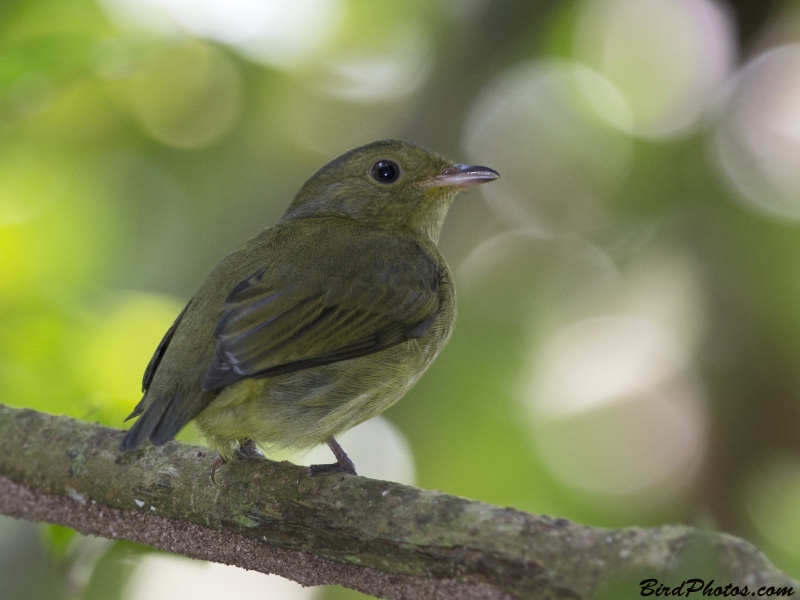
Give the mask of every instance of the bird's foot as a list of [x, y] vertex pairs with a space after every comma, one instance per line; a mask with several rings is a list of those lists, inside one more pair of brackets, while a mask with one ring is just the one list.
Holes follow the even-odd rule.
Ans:
[[254, 457], [259, 458], [263, 458], [264, 456], [258, 449], [256, 443], [251, 439], [240, 440], [240, 445], [234, 453], [237, 460], [241, 459]]
[[[263, 454], [258, 449], [255, 442], [251, 439], [247, 439], [239, 441], [239, 447], [234, 452], [234, 462], [240, 460], [254, 457], [257, 458], [263, 458]], [[228, 461], [221, 456], [218, 456], [212, 463], [210, 475], [212, 483], [218, 486], [216, 479], [216, 473], [219, 468], [228, 462]]]
[[321, 474], [344, 473], [356, 476], [357, 474], [354, 463], [347, 455], [335, 439], [331, 437], [327, 439], [327, 443], [335, 455], [337, 462], [330, 464], [320, 464], [312, 465], [304, 469], [299, 475], [297, 481], [298, 490], [304, 478], [311, 478]]
[[350, 465], [342, 465], [338, 463], [326, 464], [319, 464], [308, 466], [308, 477], [313, 477], [320, 474], [345, 473], [352, 475], [357, 475], [354, 466], [351, 461]]

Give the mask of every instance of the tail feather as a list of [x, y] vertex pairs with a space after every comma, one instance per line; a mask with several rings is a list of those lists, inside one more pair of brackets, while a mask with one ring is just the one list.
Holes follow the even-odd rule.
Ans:
[[[120, 451], [124, 452], [135, 449], [140, 446], [148, 439], [152, 440], [154, 431], [157, 429], [169, 407], [175, 404], [179, 397], [173, 395], [167, 402], [159, 401], [154, 402], [144, 411], [138, 405], [129, 418], [142, 414], [139, 418], [129, 430], [120, 445]], [[164, 439], [161, 444], [165, 443], [169, 439]]]
[[140, 415], [144, 412], [145, 398], [144, 396], [136, 406], [132, 412], [124, 421], [124, 423]]
[[149, 437], [150, 430], [152, 426], [148, 426], [149, 414], [146, 414], [136, 421], [126, 434], [121, 443], [119, 448], [121, 452], [126, 452], [137, 448], [143, 444]]
[[173, 439], [177, 434], [195, 415], [190, 415], [182, 414], [181, 403], [177, 397], [173, 397], [166, 407], [161, 417], [155, 426], [154, 426], [150, 435], [150, 439], [153, 444], [159, 446]]
[[155, 445], [160, 446], [173, 439], [184, 426], [201, 412], [216, 395], [215, 393], [207, 393], [199, 392], [193, 395], [182, 393], [160, 398], [153, 402], [143, 411], [138, 405], [131, 416], [141, 415], [138, 420], [127, 433], [120, 445], [120, 451], [124, 452], [138, 447], [148, 439]]

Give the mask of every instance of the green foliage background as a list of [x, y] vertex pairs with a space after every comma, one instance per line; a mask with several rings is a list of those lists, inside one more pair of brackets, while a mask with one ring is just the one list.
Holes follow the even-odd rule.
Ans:
[[[303, 54], [257, 60], [234, 44], [126, 24], [93, 0], [6, 0], [0, 4], [0, 401], [119, 427], [138, 399], [141, 373], [162, 334], [212, 266], [240, 243], [278, 218], [304, 179], [327, 160], [356, 145], [383, 137], [409, 138], [461, 162], [483, 162], [502, 171], [510, 205], [472, 190], [454, 204], [440, 243], [459, 285], [459, 321], [450, 345], [414, 390], [386, 415], [410, 441], [419, 486], [607, 527], [686, 522], [747, 537], [795, 578], [800, 578], [800, 231], [796, 218], [748, 207], [713, 157], [719, 114], [713, 107], [676, 135], [641, 135], [642, 131], [613, 129], [568, 93], [537, 105], [516, 137], [485, 117], [499, 78], [517, 65], [592, 63], [593, 55], [574, 50], [582, 2], [510, 0], [438, 1], [342, 0], [325, 34]], [[609, 473], [624, 471], [640, 450], [634, 440], [603, 439], [606, 431], [655, 431], [651, 415], [623, 402], [610, 412], [588, 410], [573, 421], [538, 425], [527, 383], [556, 331], [582, 319], [635, 312], [634, 287], [664, 298], [687, 344], [691, 428], [698, 451], [677, 466], [688, 474], [668, 472], [643, 489], [611, 491], [581, 484], [581, 465], [594, 461], [593, 443]], [[0, 574], [4, 599], [119, 597], [144, 548], [86, 540], [66, 530], [0, 519]], [[734, 45], [741, 64], [776, 44], [800, 42], [797, 3], [736, 0], [721, 5], [736, 26]], [[556, 460], [541, 449], [558, 440], [580, 439], [584, 430], [589, 444], [568, 444]], [[507, 207], [521, 206], [535, 216], [516, 225]], [[645, 85], [638, 99], [656, 106], [662, 97]], [[330, 588], [318, 597], [356, 597], [355, 593]], [[621, 443], [616, 463], [603, 450]], [[190, 426], [181, 439], [198, 441]]]

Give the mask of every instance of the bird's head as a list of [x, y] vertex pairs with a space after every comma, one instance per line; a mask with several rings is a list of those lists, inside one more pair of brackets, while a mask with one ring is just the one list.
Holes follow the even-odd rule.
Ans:
[[380, 227], [408, 229], [426, 233], [436, 242], [448, 208], [454, 196], [464, 188], [497, 179], [500, 175], [492, 169], [480, 166], [455, 164], [423, 147], [406, 141], [389, 139], [376, 141], [349, 151], [322, 167], [304, 183], [284, 215], [283, 220], [307, 217], [340, 216], [365, 221]]

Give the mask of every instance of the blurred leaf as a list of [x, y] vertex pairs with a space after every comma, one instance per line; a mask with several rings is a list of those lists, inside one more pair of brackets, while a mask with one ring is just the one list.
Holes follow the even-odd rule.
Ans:
[[0, 37], [0, 93], [6, 89], [22, 76], [31, 72], [41, 72], [62, 82], [67, 82], [79, 76], [88, 74], [92, 63], [92, 51], [97, 40], [94, 36], [66, 33], [60, 33], [20, 39], [4, 40]]
[[75, 537], [76, 533], [74, 529], [54, 524], [46, 524], [41, 526], [42, 537], [46, 545], [53, 554], [60, 558], [65, 556], [70, 548], [71, 543]]
[[374, 596], [367, 595], [356, 591], [338, 586], [327, 586], [322, 593], [319, 594], [319, 600], [360, 600], [374, 598]]
[[109, 600], [122, 597], [125, 586], [134, 572], [141, 557], [155, 551], [151, 548], [128, 542], [115, 542], [96, 563], [82, 595], [82, 600]]

